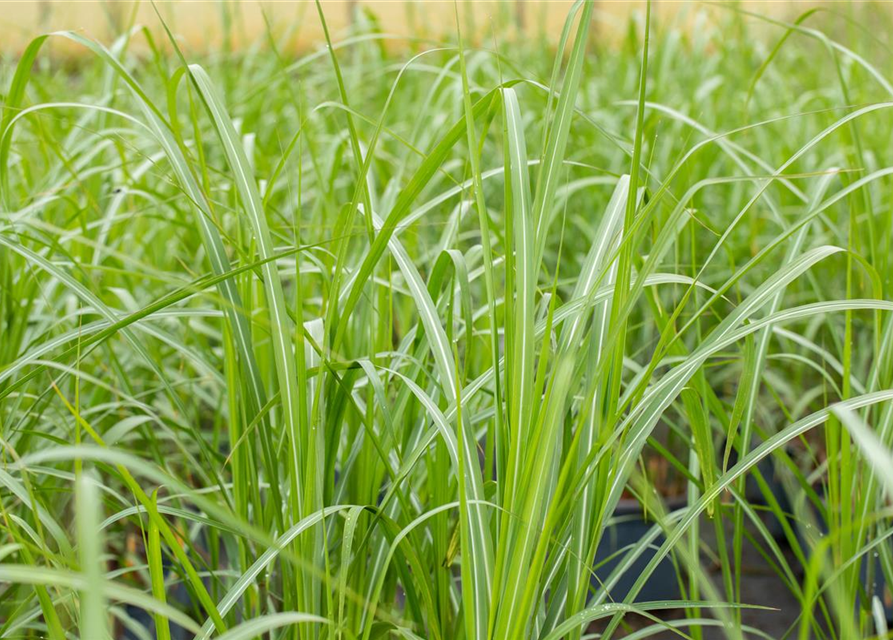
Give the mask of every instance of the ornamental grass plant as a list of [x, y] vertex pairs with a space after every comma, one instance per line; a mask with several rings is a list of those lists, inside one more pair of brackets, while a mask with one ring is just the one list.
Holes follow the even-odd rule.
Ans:
[[[685, 20], [664, 19], [644, 4], [626, 27], [606, 26], [592, 0], [579, 0], [558, 39], [512, 36], [509, 10], [477, 34], [461, 19], [442, 41], [394, 39], [382, 23], [361, 15], [349, 33], [325, 32], [325, 46], [294, 54], [287, 31], [272, 27], [252, 46], [192, 52], [166, 24], [132, 25], [107, 44], [72, 31], [40, 36], [0, 71], [0, 638], [289, 639], [573, 640], [623, 637], [889, 638], [893, 470], [893, 199], [893, 68], [887, 7], [838, 3], [783, 19], [758, 15], [737, 4], [692, 7]], [[756, 546], [798, 606], [782, 634], [742, 621], [756, 605], [746, 597], [743, 547]], [[621, 498], [639, 501], [651, 527], [648, 536], [626, 541], [611, 576], [595, 582], [593, 560]], [[635, 596], [666, 557], [676, 566], [682, 599], [642, 603]], [[685, 506], [668, 510], [656, 467], [680, 483]], [[623, 599], [611, 591], [644, 553], [650, 558]], [[46, 46], [62, 39], [81, 53], [62, 65]], [[324, 22], [328, 5], [304, 18]]]

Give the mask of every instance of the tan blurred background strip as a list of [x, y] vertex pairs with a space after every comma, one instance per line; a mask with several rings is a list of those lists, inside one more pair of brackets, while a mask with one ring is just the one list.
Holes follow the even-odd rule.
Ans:
[[[190, 47], [198, 50], [224, 46], [240, 46], [264, 37], [268, 20], [274, 33], [295, 48], [305, 48], [320, 42], [321, 30], [314, 3], [310, 0], [158, 0], [155, 5], [177, 35]], [[4, 55], [16, 55], [35, 35], [54, 30], [74, 30], [106, 42], [128, 25], [134, 23], [155, 28], [160, 24], [148, 0], [0, 0], [0, 49]], [[354, 20], [373, 15], [383, 32], [399, 37], [439, 38], [455, 33], [455, 8], [452, 0], [321, 0], [330, 29], [341, 32]], [[510, 26], [500, 29], [501, 38], [522, 29], [528, 33], [542, 32], [557, 35], [572, 3], [568, 0], [465, 0], [459, 2], [462, 24], [483, 37], [497, 24]], [[596, 18], [605, 28], [605, 34], [616, 33], [632, 13], [644, 9], [644, 1], [616, 0], [597, 0]], [[819, 3], [808, 0], [743, 0], [734, 4], [759, 13], [780, 16], [794, 16]], [[688, 0], [656, 0], [655, 5], [663, 16], [691, 15], [706, 5]]]

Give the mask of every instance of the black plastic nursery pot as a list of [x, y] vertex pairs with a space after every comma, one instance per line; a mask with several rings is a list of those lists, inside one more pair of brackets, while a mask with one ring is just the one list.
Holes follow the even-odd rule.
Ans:
[[[653, 519], [646, 518], [645, 512], [637, 501], [623, 498], [617, 505], [610, 525], [606, 528], [595, 555], [591, 585], [596, 592], [602, 591], [612, 572], [624, 559], [653, 529], [656, 525]], [[668, 555], [656, 567], [632, 602], [675, 600], [682, 598], [676, 568]], [[622, 602], [666, 538], [660, 531], [647, 547], [609, 590], [609, 601]], [[686, 505], [682, 497], [667, 501], [667, 507], [671, 512]]]

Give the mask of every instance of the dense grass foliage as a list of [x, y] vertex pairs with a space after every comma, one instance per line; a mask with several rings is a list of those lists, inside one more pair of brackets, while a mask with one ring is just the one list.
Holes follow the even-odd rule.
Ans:
[[[718, 627], [728, 639], [761, 634], [742, 623], [742, 546], [755, 544], [801, 607], [788, 638], [884, 637], [890, 608], [877, 584], [893, 584], [890, 495], [893, 490], [893, 303], [891, 299], [893, 80], [886, 14], [869, 5], [835, 5], [785, 24], [731, 8], [694, 10], [675, 27], [644, 12], [618, 32], [596, 20], [591, 1], [575, 5], [560, 42], [513, 38], [501, 17], [476, 40], [459, 19], [452, 42], [395, 42], [369, 18], [317, 51], [294, 55], [279, 31], [244, 51], [181, 52], [174, 35], [134, 28], [107, 47], [72, 32], [36, 39], [17, 61], [4, 60], [0, 156], [0, 638], [283, 638], [578, 639], [599, 624], [604, 637], [622, 636], [635, 613], [639, 638], [665, 631], [667, 609], [685, 611], [672, 627], [691, 638]], [[618, 505], [641, 502], [653, 529], [644, 539], [624, 541], [614, 573], [593, 580], [593, 559]], [[679, 602], [641, 602], [635, 595], [664, 556], [673, 559], [683, 594]], [[611, 592], [635, 558], [652, 558], [623, 602]], [[63, 38], [83, 51], [75, 64], [61, 65], [44, 47]]]

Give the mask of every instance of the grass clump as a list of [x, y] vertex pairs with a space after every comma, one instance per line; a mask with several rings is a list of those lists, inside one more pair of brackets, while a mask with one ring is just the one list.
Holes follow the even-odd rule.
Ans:
[[[693, 30], [663, 23], [646, 11], [619, 42], [601, 43], [593, 2], [581, 0], [571, 11], [557, 48], [502, 38], [496, 22], [492, 47], [475, 47], [457, 19], [456, 41], [388, 49], [375, 21], [317, 51], [292, 57], [275, 33], [243, 52], [194, 55], [135, 27], [108, 48], [73, 32], [42, 36], [3, 69], [4, 101], [0, 131], [0, 517], [0, 636], [7, 638], [289, 638], [576, 639], [593, 632], [641, 637], [672, 630], [688, 637], [775, 635], [747, 622], [745, 546], [759, 549], [798, 608], [778, 637], [885, 637], [891, 608], [882, 586], [893, 584], [889, 498], [893, 439], [890, 162], [891, 102], [888, 43], [865, 36], [859, 25], [888, 18], [871, 6], [807, 12], [791, 23], [725, 8]], [[652, 533], [626, 542], [610, 575], [595, 579], [593, 560], [622, 500], [641, 503]], [[635, 598], [666, 557], [674, 563], [683, 596], [672, 603]], [[69, 39], [86, 51], [77, 73], [59, 72], [41, 48], [48, 39]], [[671, 496], [654, 469], [672, 469], [685, 496]], [[633, 613], [647, 625], [632, 631]]]

